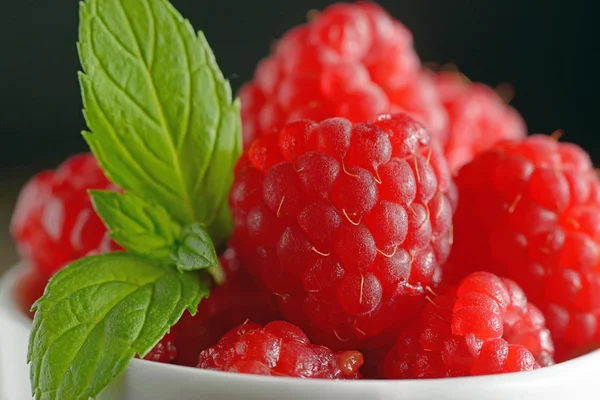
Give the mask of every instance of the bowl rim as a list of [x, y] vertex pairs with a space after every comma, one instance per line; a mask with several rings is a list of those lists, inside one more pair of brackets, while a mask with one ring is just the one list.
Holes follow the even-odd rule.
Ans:
[[[583, 368], [589, 367], [589, 363], [594, 361], [600, 365], [600, 348], [570, 360], [552, 366], [541, 368], [531, 371], [480, 376], [425, 379], [370, 379], [348, 380], [335, 380], [335, 385], [343, 385], [348, 388], [369, 386], [376, 387], [393, 385], [405, 389], [411, 388], [415, 390], [426, 385], [431, 389], [435, 386], [445, 386], [452, 384], [481, 386], [486, 385], [531, 385], [553, 379], [565, 378], [569, 375], [575, 374]], [[290, 377], [264, 376], [209, 370], [171, 364], [158, 363], [137, 359], [133, 359], [127, 368], [140, 368], [144, 370], [153, 369], [159, 374], [163, 371], [176, 372], [201, 376], [205, 379], [235, 380], [235, 384], [250, 382], [254, 384], [271, 384], [276, 382], [282, 384], [294, 384], [300, 382], [305, 385], [309, 382], [316, 387], [330, 387], [332, 380], [322, 379], [301, 379]], [[31, 331], [31, 321], [18, 307], [14, 298], [14, 284], [28, 267], [25, 263], [20, 262], [0, 276], [0, 311], [4, 311], [12, 319], [12, 323], [16, 323], [29, 332]]]

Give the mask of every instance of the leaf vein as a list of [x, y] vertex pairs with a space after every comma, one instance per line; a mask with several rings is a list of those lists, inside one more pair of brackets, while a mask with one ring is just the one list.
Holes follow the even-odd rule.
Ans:
[[148, 67], [150, 70], [153, 68], [154, 58], [156, 47], [156, 20], [153, 12], [152, 12], [147, 0], [144, 0], [143, 3], [146, 10], [150, 16], [150, 22], [151, 20], [150, 29], [151, 33], [150, 34], [150, 45], [149, 50], [150, 52], [148, 57], [149, 59], [147, 62]]
[[[91, 323], [79, 323], [74, 325], [59, 335], [55, 337], [52, 343], [54, 343], [66, 334], [83, 325], [91, 325]], [[89, 332], [84, 336], [82, 343], [77, 350], [73, 359], [75, 358], [85, 343], [85, 342], [89, 336]], [[40, 359], [43, 359], [49, 351], [51, 347], [50, 343], [44, 350], [44, 351], [41, 355]], [[71, 364], [70, 362], [68, 367], [61, 378], [58, 382], [62, 382], [68, 371]], [[58, 387], [51, 390], [53, 392], [58, 391]], [[42, 391], [42, 393], [48, 393], [50, 390], [45, 390], [47, 391]], [[93, 330], [93, 325], [90, 330]]]
[[[158, 111], [162, 127], [167, 134], [167, 142], [173, 161], [173, 167], [181, 190], [180, 194], [192, 221], [196, 220], [195, 210], [192, 206], [190, 195], [187, 190], [178, 158], [175, 146], [172, 140], [173, 136], [165, 117], [164, 108], [161, 102], [150, 70], [146, 67], [146, 75], [153, 98], [158, 107]], [[139, 39], [133, 30], [130, 19], [123, 6], [122, 1], [124, 0], [119, 0], [118, 2], [124, 15], [129, 32], [135, 40], [139, 56], [142, 60], [141, 49]]]
[[[217, 149], [221, 133], [221, 127], [223, 116], [223, 114], [220, 108], [218, 108], [218, 121], [216, 129], [215, 141], [212, 144], [210, 151], [210, 156], [207, 160], [212, 160]], [[198, 193], [202, 187], [205, 187], [208, 176], [208, 171], [210, 167], [210, 163], [206, 163], [206, 164], [200, 174], [202, 178], [197, 180], [193, 190], [194, 194]], [[207, 64], [212, 77], [216, 81], [215, 74], [209, 60]], [[218, 100], [221, 105], [223, 99], [222, 99], [218, 89], [215, 86], [215, 93]], [[217, 214], [215, 210], [209, 218], [214, 218]], [[210, 55], [206, 54], [207, 60]]]
[[139, 61], [137, 57], [122, 41], [109, 27], [105, 20], [101, 14], [96, 14], [95, 17], [99, 22], [99, 23], [113, 40], [135, 61]]
[[176, 191], [151, 175], [133, 155], [127, 146], [125, 146], [118, 140], [116, 140], [116, 131], [112, 124], [109, 120], [102, 106], [96, 97], [94, 90], [92, 88], [91, 94], [94, 98], [94, 102], [106, 124], [110, 127], [109, 133], [112, 137], [113, 142], [127, 157], [132, 163], [145, 177], [148, 181], [157, 183], [162, 189], [166, 191], [172, 196], [178, 199], [178, 195]]
[[138, 340], [144, 329], [144, 326], [147, 319], [151, 304], [152, 304], [155, 292], [155, 287], [156, 286], [152, 285], [152, 293], [151, 293], [149, 301], [145, 308], [143, 316], [143, 323], [141, 324], [141, 328], [137, 334], [135, 339], [132, 341], [131, 346], [133, 350], [133, 346], [137, 340]]
[[177, 144], [177, 151], [181, 151], [181, 147], [185, 142], [186, 138], [189, 132], [190, 121], [191, 117], [191, 105], [193, 96], [192, 83], [194, 77], [191, 73], [190, 57], [189, 56], [187, 47], [180, 33], [178, 36], [182, 46], [184, 50], [183, 53], [185, 56], [187, 69], [186, 67], [187, 88], [186, 95], [186, 102], [184, 112], [184, 118], [185, 122], [182, 127], [182, 131], [179, 138], [179, 142]]
[[[103, 63], [96, 50], [92, 43], [90, 47], [94, 56], [96, 59], [100, 68], [104, 73], [104, 74], [109, 80], [125, 97], [129, 101], [134, 105], [151, 124], [156, 129], [161, 129], [160, 123], [153, 118], [147, 110], [140, 104], [137, 101], [110, 73], [107, 67]], [[100, 26], [104, 26], [101, 23]], [[99, 16], [99, 20], [101, 20]]]
[[[94, 373], [89, 375], [85, 387], [88, 389], [83, 393], [87, 393], [91, 391], [93, 392], [96, 389], [89, 385], [94, 378], [95, 373], [98, 369], [99, 366], [98, 363], [94, 369]], [[105, 344], [106, 340], [106, 331], [104, 328], [102, 331], [102, 340], [101, 345], [97, 354], [98, 354], [98, 359], [102, 357], [101, 356], [104, 351]]]
[[[58, 382], [62, 382], [72, 365], [72, 361], [78, 356], [94, 328], [100, 324], [105, 323], [107, 315], [125, 299], [144, 287], [151, 285], [153, 287], [152, 283], [147, 283], [143, 285], [134, 285], [136, 288], [122, 297], [117, 301], [102, 314], [99, 316], [98, 321], [84, 336], [82, 341], [77, 350], [70, 360], [69, 367], [67, 368]], [[83, 325], [90, 325], [94, 323], [94, 321], [90, 322], [78, 323], [58, 335], [53, 340], [53, 344], [62, 337], [73, 330]], [[41, 357], [43, 359], [50, 349], [52, 345], [48, 345], [44, 351]], [[82, 288], [74, 292], [71, 295], [83, 289]], [[110, 282], [104, 282], [100, 285], [107, 283], [112, 283]], [[71, 297], [67, 295], [67, 299]], [[94, 285], [90, 285], [86, 287], [93, 286]]]

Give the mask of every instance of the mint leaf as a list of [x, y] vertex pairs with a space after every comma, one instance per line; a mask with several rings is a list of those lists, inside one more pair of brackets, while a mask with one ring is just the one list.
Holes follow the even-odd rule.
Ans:
[[165, 267], [138, 256], [126, 253], [114, 253], [88, 257], [73, 263], [56, 274], [51, 280], [43, 296], [34, 306], [37, 310], [34, 320], [30, 343], [28, 359], [31, 364], [31, 382], [35, 399], [60, 400], [86, 400], [97, 395], [123, 370], [134, 355], [145, 356], [187, 309], [194, 314], [200, 300], [208, 295], [209, 290], [204, 275], [197, 273], [182, 274], [171, 268]]
[[182, 228], [168, 213], [164, 208], [157, 204], [130, 193], [123, 194], [109, 191], [89, 191], [95, 209], [108, 228], [111, 236], [120, 245], [133, 252], [142, 255], [146, 255], [154, 259], [163, 260], [168, 260], [173, 246], [178, 238]]
[[179, 244], [172, 254], [172, 258], [175, 262], [177, 267], [180, 271], [191, 271], [218, 266], [218, 258], [212, 241], [204, 225], [200, 223], [195, 223], [183, 229], [180, 240], [178, 242]]
[[219, 70], [211, 50], [202, 33], [196, 34], [190, 24], [165, 0], [88, 0], [81, 4], [79, 40], [80, 57], [85, 73], [80, 74], [86, 119], [91, 132], [84, 133], [84, 137], [110, 179], [124, 189], [161, 204], [182, 225], [203, 221], [217, 245], [221, 245], [230, 232], [231, 222], [227, 206], [227, 194], [233, 178], [233, 168], [241, 150], [239, 102], [232, 100], [231, 88]]

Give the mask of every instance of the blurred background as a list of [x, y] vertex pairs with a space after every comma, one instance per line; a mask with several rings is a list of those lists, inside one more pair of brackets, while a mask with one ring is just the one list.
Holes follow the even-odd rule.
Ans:
[[[380, 4], [413, 31], [417, 50], [424, 62], [456, 63], [469, 78], [494, 86], [503, 82], [510, 82], [517, 92], [512, 105], [521, 112], [528, 124], [530, 132], [550, 133], [557, 129], [564, 129], [563, 140], [577, 143], [589, 151], [596, 164], [600, 166], [600, 140], [592, 120], [597, 114], [596, 64], [591, 62], [599, 29], [590, 18], [587, 23], [585, 1], [491, 0], [380, 0]], [[10, 216], [18, 190], [31, 175], [41, 169], [54, 167], [70, 154], [87, 150], [79, 132], [85, 128], [76, 73], [79, 67], [76, 49], [78, 14], [78, 1], [21, 0], [17, 1], [0, 0], [0, 185], [0, 271], [16, 260], [8, 232]], [[236, 90], [251, 77], [256, 63], [268, 53], [271, 43], [292, 26], [302, 23], [310, 9], [322, 9], [334, 1], [298, 0], [170, 0], [191, 21], [194, 27], [204, 31], [224, 72]]]

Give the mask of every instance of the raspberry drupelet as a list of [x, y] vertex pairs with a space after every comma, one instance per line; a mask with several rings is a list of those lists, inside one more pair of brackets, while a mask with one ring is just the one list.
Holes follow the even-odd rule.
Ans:
[[529, 297], [543, 312], [557, 348], [557, 361], [562, 361], [575, 351], [593, 342], [600, 343], [600, 184], [588, 155], [576, 145], [557, 142], [554, 138], [536, 134], [522, 141], [503, 141], [477, 157], [462, 168], [456, 179], [460, 200], [454, 220], [454, 244], [449, 262], [454, 276], [459, 277], [484, 266], [489, 271], [516, 281]]
[[311, 344], [305, 333], [298, 327], [288, 322], [280, 321], [273, 321], [263, 326], [251, 322], [247, 322], [233, 329], [221, 338], [217, 345], [203, 351], [200, 355], [198, 361], [198, 368], [260, 375], [297, 377], [304, 378], [339, 379], [355, 379], [360, 378], [359, 368], [363, 365], [363, 355], [357, 351], [347, 351], [335, 353], [323, 346]]
[[211, 289], [210, 296], [202, 301], [195, 316], [185, 312], [182, 317], [171, 330], [178, 353], [175, 363], [188, 366], [196, 366], [200, 352], [205, 349], [216, 344], [223, 335], [234, 327], [249, 319], [257, 323], [266, 323], [278, 318], [275, 301], [270, 293], [262, 291], [254, 284], [247, 270], [241, 267], [232, 248], [226, 250], [220, 258], [220, 262], [226, 279], [222, 284]]
[[278, 131], [285, 123], [304, 118], [318, 121], [333, 117], [344, 117], [356, 122], [371, 120], [381, 113], [407, 112], [425, 125], [433, 136], [444, 143], [447, 126], [447, 117], [441, 104], [432, 78], [420, 69], [420, 61], [413, 47], [413, 37], [408, 29], [376, 4], [363, 2], [353, 4], [339, 3], [331, 6], [315, 16], [308, 23], [291, 30], [279, 41], [273, 54], [258, 65], [253, 80], [240, 90], [244, 138], [246, 148], [258, 137]]
[[427, 286], [435, 287], [441, 279], [443, 265], [451, 246], [451, 221], [455, 199], [452, 182], [445, 160], [422, 126], [406, 114], [380, 116], [374, 123], [354, 123], [342, 118], [329, 119], [319, 123], [303, 120], [288, 124], [279, 134], [264, 136], [256, 141], [238, 163], [230, 195], [230, 204], [235, 223], [234, 238], [240, 258], [259, 284], [274, 293], [284, 317], [300, 326], [316, 341], [335, 349], [357, 348], [371, 341], [380, 342], [386, 332], [402, 324], [416, 312], [424, 300]]
[[440, 296], [432, 295], [417, 321], [401, 335], [386, 357], [384, 368], [384, 376], [389, 379], [428, 378], [480, 375], [524, 371], [553, 364], [553, 344], [542, 314], [533, 304], [529, 303], [522, 290], [512, 281], [500, 278], [488, 272], [475, 272], [466, 277], [457, 288]]
[[448, 140], [445, 145], [444, 152], [452, 171], [456, 171], [463, 165], [471, 160], [474, 156], [487, 149], [497, 142], [504, 139], [523, 139], [527, 134], [526, 124], [518, 112], [513, 108], [505, 104], [501, 97], [491, 87], [478, 83], [469, 83], [460, 73], [442, 72], [435, 75], [435, 81], [442, 102], [448, 114], [449, 120]]
[[38, 174], [27, 183], [19, 196], [11, 225], [12, 234], [22, 258], [33, 265], [38, 273], [48, 278], [68, 263], [76, 260], [99, 248], [105, 238], [107, 231], [103, 223], [95, 212], [88, 194], [88, 189], [110, 189], [114, 188], [100, 169], [94, 157], [90, 154], [80, 154], [67, 159], [54, 171], [45, 171]]

